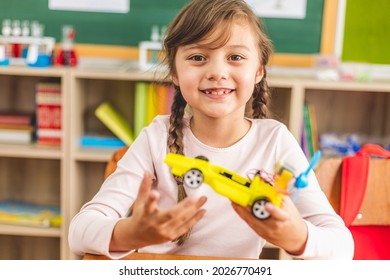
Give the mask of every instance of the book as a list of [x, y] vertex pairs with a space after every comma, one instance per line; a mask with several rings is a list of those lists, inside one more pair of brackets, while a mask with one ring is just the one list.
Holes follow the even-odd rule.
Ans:
[[310, 119], [309, 108], [308, 104], [304, 104], [304, 126], [305, 130], [306, 142], [308, 149], [308, 153], [307, 155], [310, 160], [313, 155], [314, 155], [315, 151], [314, 151], [312, 135], [312, 131]]
[[167, 108], [167, 109], [168, 114], [171, 114], [171, 108], [173, 101], [175, 93], [175, 87], [173, 86], [169, 86], [168, 91]]
[[313, 149], [315, 153], [319, 148], [319, 136], [318, 132], [317, 121], [316, 117], [315, 108], [313, 104], [308, 104], [309, 117], [311, 130], [311, 136], [313, 144]]
[[0, 202], [0, 223], [29, 226], [46, 227], [57, 227], [61, 226], [62, 221], [60, 207], [55, 205], [44, 205], [31, 203], [18, 200], [4, 200]]
[[25, 126], [19, 125], [21, 126], [9, 125], [0, 125], [0, 143], [21, 144], [28, 144], [33, 142], [33, 137], [34, 127], [32, 126]]
[[157, 110], [156, 114], [159, 115], [169, 115], [171, 111], [171, 107], [174, 90], [175, 89], [171, 86], [166, 84], [162, 84], [157, 86]]
[[12, 110], [13, 111], [1, 111], [0, 114], [0, 125], [19, 125], [24, 126], [33, 125], [34, 121], [34, 113], [32, 112], [28, 112]]
[[146, 114], [147, 92], [147, 83], [143, 82], [137, 82], [135, 85], [134, 106], [134, 134], [135, 138], [140, 132], [145, 125], [146, 123]]
[[62, 141], [62, 108], [61, 91], [61, 87], [60, 83], [52, 82], [39, 82], [36, 87], [36, 126], [37, 142], [38, 144], [53, 145], [60, 145]]
[[146, 126], [150, 124], [157, 113], [157, 99], [155, 85], [152, 83], [148, 83], [147, 85], [147, 89], [146, 108], [146, 118], [144, 126]]
[[303, 151], [307, 158], [309, 158], [310, 154], [307, 141], [307, 135], [305, 125], [303, 120], [302, 124], [301, 135], [300, 141], [301, 139], [301, 147]]
[[118, 148], [126, 146], [126, 145], [123, 141], [118, 138], [109, 136], [99, 135], [85, 135], [81, 137], [80, 141], [80, 145], [86, 147], [107, 147]]
[[164, 115], [168, 114], [168, 92], [169, 88], [167, 85], [161, 84], [162, 85], [157, 85], [157, 102], [156, 115]]
[[126, 120], [111, 104], [107, 102], [103, 102], [102, 104], [98, 106], [95, 112], [96, 117], [115, 135], [127, 145], [131, 145], [133, 141], [133, 134], [130, 125]]

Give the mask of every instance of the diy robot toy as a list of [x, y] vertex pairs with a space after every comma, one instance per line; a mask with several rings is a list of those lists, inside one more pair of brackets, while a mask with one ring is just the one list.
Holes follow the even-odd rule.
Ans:
[[271, 175], [261, 170], [257, 170], [252, 180], [244, 177], [220, 166], [211, 164], [206, 157], [200, 156], [193, 158], [187, 157], [183, 155], [170, 153], [166, 157], [164, 162], [170, 166], [172, 174], [178, 176], [183, 176], [184, 185], [189, 188], [197, 188], [206, 183], [218, 193], [228, 198], [234, 202], [245, 207], [249, 205], [252, 210], [252, 214], [257, 218], [261, 220], [267, 219], [270, 215], [265, 208], [265, 203], [270, 202], [278, 207], [281, 207], [283, 195], [288, 194], [288, 185], [295, 179], [294, 186], [298, 191], [308, 185], [308, 174], [314, 167], [321, 156], [321, 152], [317, 151], [312, 160], [307, 170], [295, 178], [292, 170], [289, 166], [279, 163], [275, 165], [275, 174]]

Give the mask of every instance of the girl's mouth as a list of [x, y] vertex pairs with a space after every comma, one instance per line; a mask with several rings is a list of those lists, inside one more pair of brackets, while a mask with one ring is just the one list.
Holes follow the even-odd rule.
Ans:
[[209, 89], [207, 90], [201, 90], [202, 92], [206, 94], [218, 96], [225, 95], [232, 93], [235, 90], [229, 89]]

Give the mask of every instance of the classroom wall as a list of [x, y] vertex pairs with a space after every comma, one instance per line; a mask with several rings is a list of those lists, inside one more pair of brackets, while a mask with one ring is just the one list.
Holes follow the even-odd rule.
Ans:
[[[25, 20], [38, 20], [45, 25], [45, 34], [56, 38], [58, 43], [61, 39], [61, 26], [65, 24], [72, 24], [76, 30], [76, 43], [128, 46], [137, 46], [140, 41], [149, 40], [152, 25], [166, 26], [188, 0], [171, 0], [167, 1], [157, 0], [130, 0], [130, 12], [126, 14], [65, 11], [48, 10], [48, 0], [18, 0], [6, 1], [2, 0], [0, 4], [0, 20], [7, 18]], [[307, 16], [304, 20], [294, 19], [264, 19], [267, 31], [273, 42], [277, 53], [315, 54], [320, 52], [322, 19], [324, 0], [307, 0]]]
[[390, 14], [390, 0], [377, 0], [373, 1], [359, 0], [349, 0], [346, 2], [345, 23], [342, 56], [342, 60], [346, 62], [360, 62], [378, 64], [390, 64], [390, 22], [389, 18]]

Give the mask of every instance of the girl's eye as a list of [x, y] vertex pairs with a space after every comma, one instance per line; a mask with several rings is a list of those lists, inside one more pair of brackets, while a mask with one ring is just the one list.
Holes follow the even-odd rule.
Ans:
[[189, 59], [189, 60], [198, 61], [200, 62], [205, 60], [205, 58], [203, 56], [199, 55], [193, 55], [195, 56], [191, 56]]
[[235, 61], [239, 61], [243, 59], [243, 57], [239, 55], [231, 55], [229, 58], [229, 60]]

